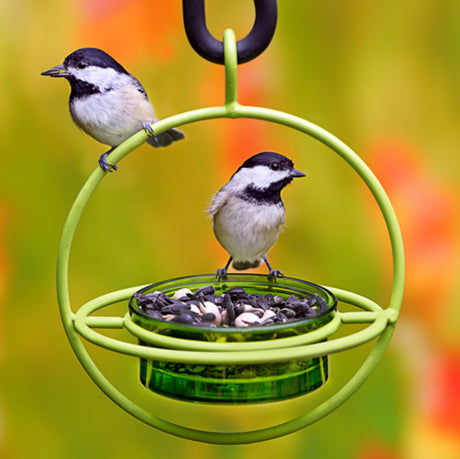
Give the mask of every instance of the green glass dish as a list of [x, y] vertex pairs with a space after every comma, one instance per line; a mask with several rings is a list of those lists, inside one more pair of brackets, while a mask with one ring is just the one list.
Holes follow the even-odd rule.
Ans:
[[[222, 403], [249, 403], [264, 402], [287, 399], [310, 392], [320, 387], [327, 381], [329, 372], [327, 355], [311, 358], [282, 362], [258, 364], [214, 365], [188, 364], [140, 359], [140, 379], [143, 385], [154, 392], [177, 399], [190, 401]], [[274, 282], [263, 275], [255, 274], [231, 274], [219, 282], [214, 275], [199, 275], [169, 280], [153, 284], [143, 288], [138, 292], [146, 294], [159, 291], [171, 296], [179, 289], [186, 287], [193, 292], [206, 285], [213, 285], [218, 295], [233, 287], [243, 287], [247, 293], [256, 293], [264, 295], [269, 293], [287, 298], [290, 294], [315, 298], [320, 307], [318, 314], [307, 318], [282, 324], [247, 327], [212, 327], [200, 325], [187, 325], [154, 319], [146, 314], [133, 295], [129, 302], [129, 310], [132, 321], [146, 330], [176, 338], [215, 342], [243, 342], [273, 340], [308, 333], [325, 325], [331, 321], [338, 304], [333, 294], [323, 287], [301, 280], [289, 278], [280, 278]], [[151, 345], [140, 340], [140, 345]]]

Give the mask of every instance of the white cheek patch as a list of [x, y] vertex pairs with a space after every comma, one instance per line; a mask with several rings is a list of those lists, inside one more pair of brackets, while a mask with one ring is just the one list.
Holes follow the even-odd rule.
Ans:
[[101, 92], [111, 89], [115, 89], [126, 84], [130, 83], [131, 79], [130, 75], [118, 72], [112, 68], [104, 68], [93, 66], [89, 66], [84, 69], [72, 68], [68, 70], [71, 75], [80, 80], [88, 83], [99, 88]]
[[242, 168], [233, 176], [229, 183], [234, 187], [235, 191], [242, 191], [249, 185], [253, 185], [255, 188], [262, 189], [268, 188], [272, 184], [280, 181], [290, 176], [290, 172], [287, 170], [273, 170], [266, 166], [256, 166], [252, 168]]

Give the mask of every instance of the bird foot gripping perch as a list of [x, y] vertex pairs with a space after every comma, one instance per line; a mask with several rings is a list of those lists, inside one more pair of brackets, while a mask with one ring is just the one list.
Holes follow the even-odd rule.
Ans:
[[101, 155], [98, 161], [99, 165], [103, 171], [108, 172], [113, 172], [117, 170], [119, 168], [114, 164], [112, 164], [107, 161], [107, 156], [111, 154], [114, 149], [115, 148], [111, 148], [111, 149]]
[[[285, 276], [284, 275], [282, 271], [278, 270], [273, 270], [271, 266], [268, 261], [267, 257], [263, 257], [263, 259], [269, 270], [267, 277], [271, 280], [275, 280], [275, 282], [277, 278], [281, 278]], [[228, 278], [227, 277], [228, 269], [233, 259], [231, 256], [229, 260], [227, 263], [224, 268], [217, 269], [216, 274], [216, 278], [219, 282], [224, 280]]]
[[151, 124], [151, 123], [144, 122], [142, 126], [144, 130], [145, 130], [147, 134], [154, 142], [158, 142], [158, 139], [154, 132], [153, 128]]
[[267, 257], [264, 257], [264, 261], [268, 268], [269, 269], [268, 278], [274, 279], [276, 281], [277, 278], [281, 278], [285, 276], [284, 275], [282, 271], [278, 270], [273, 270], [268, 261]]

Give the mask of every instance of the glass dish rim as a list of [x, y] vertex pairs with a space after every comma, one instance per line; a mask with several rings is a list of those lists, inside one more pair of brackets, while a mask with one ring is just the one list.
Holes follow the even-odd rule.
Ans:
[[[138, 290], [136, 293], [142, 293], [155, 287], [170, 283], [209, 279], [214, 283], [219, 282], [224, 285], [226, 281], [235, 282], [246, 280], [248, 282], [260, 280], [259, 284], [264, 285], [271, 285], [283, 289], [301, 292], [288, 285], [283, 285], [283, 281], [291, 281], [305, 285], [322, 292], [328, 297], [329, 301], [326, 301], [326, 309], [314, 316], [299, 320], [279, 324], [248, 327], [213, 327], [207, 326], [182, 324], [174, 322], [158, 320], [142, 312], [138, 307], [133, 305], [134, 296], [130, 297], [128, 304], [130, 314], [137, 316], [160, 328], [186, 332], [203, 332], [206, 334], [220, 334], [224, 335], [233, 334], [265, 334], [304, 326], [313, 324], [337, 310], [337, 300], [334, 294], [326, 288], [317, 284], [301, 279], [286, 277], [279, 278], [275, 281], [270, 281], [266, 275], [245, 273], [237, 274], [227, 274], [227, 278], [220, 281], [216, 281], [215, 274], [203, 274], [186, 276], [173, 278], [153, 283], [145, 286]], [[184, 285], [178, 288], [183, 288], [187, 286]]]

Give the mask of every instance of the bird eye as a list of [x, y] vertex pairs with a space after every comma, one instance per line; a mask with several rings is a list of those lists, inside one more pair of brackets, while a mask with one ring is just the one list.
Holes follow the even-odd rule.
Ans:
[[83, 69], [87, 67], [87, 66], [86, 62], [80, 61], [77, 65], [77, 66], [79, 69]]
[[276, 171], [277, 170], [279, 169], [279, 163], [276, 162], [271, 164], [271, 169]]

